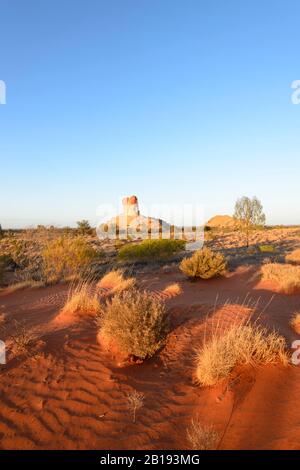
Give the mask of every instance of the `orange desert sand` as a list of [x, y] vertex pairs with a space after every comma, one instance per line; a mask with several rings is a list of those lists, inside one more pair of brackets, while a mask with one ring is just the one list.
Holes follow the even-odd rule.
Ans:
[[[256, 304], [261, 324], [276, 328], [286, 339], [288, 346], [299, 337], [288, 323], [296, 311], [300, 311], [300, 293], [285, 294], [280, 292], [276, 283], [259, 280], [257, 273], [268, 254], [260, 254], [257, 262], [250, 262], [256, 255], [248, 255], [239, 234], [225, 232], [206, 242], [208, 246], [225, 249], [232, 263], [232, 267], [223, 278], [190, 282], [180, 271], [176, 262], [136, 267], [134, 274], [139, 288], [146, 289], [165, 302], [171, 318], [171, 331], [163, 348], [151, 358], [140, 364], [124, 363], [115, 351], [103, 347], [97, 340], [97, 328], [93, 315], [69, 316], [60, 313], [68, 294], [68, 283], [38, 288], [27, 288], [12, 292], [4, 288], [0, 295], [0, 314], [4, 327], [0, 338], [4, 340], [14, 334], [16, 321], [24, 323], [35, 339], [29, 355], [8, 355], [7, 365], [1, 365], [0, 396], [0, 449], [191, 449], [185, 433], [193, 418], [197, 418], [205, 425], [213, 425], [219, 436], [218, 449], [300, 449], [300, 366], [273, 365], [257, 367], [251, 365], [235, 368], [228, 379], [213, 387], [200, 387], [195, 380], [195, 351], [201, 344], [204, 334], [211, 328], [221, 328], [250, 314], [248, 306]], [[295, 248], [300, 244], [299, 230], [279, 229], [253, 233], [251, 243], [274, 243], [278, 249]], [[143, 407], [137, 411], [135, 423], [128, 408], [128, 395], [136, 390], [144, 395]], [[100, 296], [107, 295], [108, 287], [100, 291]]]

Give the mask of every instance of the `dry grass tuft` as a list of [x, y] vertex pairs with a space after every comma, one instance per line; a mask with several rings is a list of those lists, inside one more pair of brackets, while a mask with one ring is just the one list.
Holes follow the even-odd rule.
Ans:
[[99, 318], [98, 323], [100, 326], [100, 334], [103, 339], [108, 342], [112, 341], [116, 343], [122, 352], [134, 357], [142, 359], [153, 356], [153, 354], [163, 346], [169, 328], [168, 317], [163, 302], [146, 291], [141, 292], [136, 289], [132, 289], [115, 295], [102, 309], [102, 317]]
[[19, 322], [15, 320], [14, 323], [15, 329], [14, 333], [9, 335], [11, 342], [12, 346], [10, 348], [14, 356], [24, 355], [29, 356], [31, 355], [31, 350], [36, 338], [31, 329], [27, 328], [24, 322]]
[[112, 271], [108, 273], [98, 282], [97, 286], [98, 288], [109, 289], [111, 293], [115, 294], [116, 293], [120, 293], [126, 290], [133, 288], [137, 281], [133, 278], [125, 278], [122, 269], [118, 269]]
[[219, 439], [219, 435], [214, 429], [212, 425], [206, 426], [201, 424], [198, 418], [196, 419], [192, 419], [190, 426], [187, 429], [187, 438], [193, 450], [215, 450], [217, 446]]
[[136, 411], [140, 409], [144, 406], [144, 399], [145, 397], [143, 393], [135, 390], [132, 391], [132, 392], [127, 395], [128, 401], [128, 408], [132, 414], [133, 419], [133, 423], [137, 422], [136, 421]]
[[300, 312], [296, 312], [290, 322], [290, 324], [295, 331], [299, 334], [300, 334]]
[[288, 254], [287, 254], [285, 258], [287, 262], [291, 263], [300, 264], [300, 249], [297, 249], [292, 252]]
[[182, 289], [180, 285], [177, 283], [173, 283], [169, 285], [163, 290], [163, 294], [165, 294], [175, 296], [179, 295], [182, 293]]
[[69, 292], [67, 301], [62, 309], [61, 313], [67, 313], [90, 314], [95, 315], [100, 314], [101, 309], [97, 294], [94, 291], [93, 287], [89, 281], [83, 281], [74, 286], [71, 287]]
[[266, 329], [254, 324], [247, 323], [232, 326], [221, 336], [214, 334], [211, 339], [204, 343], [197, 355], [197, 361], [196, 376], [198, 383], [204, 386], [212, 386], [224, 379], [229, 375], [235, 366], [247, 364], [260, 365], [274, 363], [280, 363], [287, 365], [289, 361], [285, 339], [275, 331], [269, 332]]
[[289, 264], [268, 263], [262, 266], [261, 271], [263, 280], [266, 280], [276, 282], [280, 288], [281, 291], [285, 293], [293, 293], [299, 289], [300, 289], [300, 266], [296, 266]]

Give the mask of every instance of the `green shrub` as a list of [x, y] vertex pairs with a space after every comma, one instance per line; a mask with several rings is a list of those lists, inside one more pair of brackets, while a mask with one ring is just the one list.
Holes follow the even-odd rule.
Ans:
[[118, 258], [121, 260], [131, 261], [140, 260], [162, 260], [167, 259], [171, 257], [175, 254], [185, 249], [185, 240], [161, 239], [156, 240], [144, 240], [140, 243], [135, 245], [127, 245], [119, 249]]
[[260, 252], [265, 253], [273, 253], [275, 252], [275, 248], [274, 245], [260, 245], [259, 248]]
[[48, 244], [42, 253], [44, 274], [48, 281], [55, 282], [61, 280], [66, 280], [79, 278], [82, 274], [86, 273], [92, 262], [98, 259], [102, 255], [93, 248], [81, 237], [71, 238], [61, 237], [48, 243]]
[[89, 220], [82, 220], [77, 222], [77, 233], [82, 236], [89, 235], [93, 234], [93, 230], [90, 225], [88, 221]]
[[218, 275], [224, 274], [226, 270], [226, 261], [223, 255], [219, 253], [215, 252], [208, 248], [204, 248], [197, 251], [189, 258], [185, 258], [180, 265], [180, 270], [188, 277], [192, 279], [199, 278], [205, 279], [209, 279]]
[[100, 333], [105, 341], [115, 341], [122, 352], [143, 359], [153, 356], [154, 353], [161, 348], [164, 343], [167, 334], [169, 330], [168, 319], [163, 302], [155, 298], [149, 293], [145, 291], [141, 292], [136, 289], [132, 289], [115, 295], [112, 300], [107, 302], [103, 308], [102, 316], [99, 321], [100, 325]]

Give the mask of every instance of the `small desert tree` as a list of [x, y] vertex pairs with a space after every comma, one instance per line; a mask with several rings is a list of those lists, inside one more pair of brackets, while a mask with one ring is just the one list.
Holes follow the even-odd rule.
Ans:
[[88, 221], [89, 220], [82, 220], [77, 222], [77, 232], [81, 235], [89, 235], [92, 233], [92, 229]]
[[251, 199], [245, 196], [239, 199], [238, 199], [235, 205], [234, 219], [235, 219], [239, 227], [246, 235], [246, 239], [247, 247], [249, 246], [249, 237], [251, 229], [256, 226], [260, 226], [264, 225], [266, 220], [265, 215], [263, 212], [263, 207], [260, 201], [255, 197]]
[[0, 223], [0, 238], [1, 240], [4, 236], [4, 232]]

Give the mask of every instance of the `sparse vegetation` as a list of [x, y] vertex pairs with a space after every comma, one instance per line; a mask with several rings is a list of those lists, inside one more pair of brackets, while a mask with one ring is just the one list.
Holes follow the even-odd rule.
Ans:
[[78, 285], [71, 286], [68, 296], [67, 300], [62, 310], [62, 313], [76, 313], [80, 315], [90, 314], [95, 315], [99, 314], [101, 310], [100, 305], [97, 294], [94, 291], [93, 287], [89, 281], [84, 281], [77, 284]]
[[263, 280], [266, 280], [275, 282], [283, 293], [293, 293], [300, 289], [300, 266], [291, 265], [291, 264], [268, 263], [263, 265], [261, 269], [262, 275]]
[[130, 411], [132, 414], [133, 419], [133, 423], [137, 422], [136, 421], [136, 412], [143, 407], [144, 403], [144, 399], [145, 397], [143, 393], [136, 390], [133, 390], [132, 392], [127, 395], [128, 401], [128, 407]]
[[235, 366], [247, 364], [258, 365], [273, 363], [277, 363], [288, 364], [288, 356], [285, 339], [274, 331], [269, 332], [261, 326], [249, 324], [243, 324], [235, 325], [228, 329], [223, 335], [215, 334], [208, 340], [204, 344], [200, 349], [197, 355], [196, 377], [199, 384], [205, 386], [212, 386], [224, 379], [229, 375]]
[[123, 271], [119, 269], [108, 272], [98, 283], [97, 287], [105, 289], [109, 289], [111, 294], [120, 293], [125, 290], [131, 289], [135, 286], [136, 280], [133, 278], [125, 278]]
[[299, 264], [300, 264], [300, 249], [297, 249], [286, 255], [286, 260], [288, 263]]
[[115, 295], [111, 300], [106, 303], [102, 310], [102, 317], [99, 318], [101, 336], [108, 341], [115, 341], [121, 351], [129, 355], [142, 359], [150, 357], [162, 347], [169, 329], [168, 318], [163, 302], [155, 298], [149, 293], [145, 291], [141, 292], [136, 289], [132, 289]]
[[91, 235], [93, 232], [93, 230], [90, 225], [88, 221], [89, 220], [82, 220], [77, 222], [77, 233], [82, 236], [84, 236]]
[[30, 350], [35, 340], [35, 336], [31, 329], [27, 328], [24, 321], [19, 323], [16, 319], [14, 322], [14, 332], [8, 336], [11, 341], [11, 350], [14, 356], [25, 355], [30, 356], [31, 352]]
[[92, 248], [82, 237], [70, 238], [60, 237], [48, 243], [48, 244], [42, 253], [45, 276], [49, 282], [56, 282], [60, 280], [66, 280], [77, 279], [83, 276], [86, 276], [92, 262], [95, 261], [101, 257], [101, 253]]
[[161, 239], [162, 240], [143, 240], [140, 244], [128, 245], [121, 247], [118, 254], [118, 259], [126, 261], [149, 261], [153, 260], [158, 261], [167, 259], [171, 257], [175, 254], [185, 249], [185, 240]]
[[219, 439], [219, 435], [214, 429], [212, 425], [206, 426], [200, 423], [199, 418], [191, 419], [191, 423], [187, 430], [187, 439], [190, 444], [193, 450], [212, 450], [216, 449]]
[[237, 200], [235, 207], [234, 216], [236, 223], [240, 230], [244, 232], [246, 237], [246, 244], [249, 248], [249, 238], [251, 230], [256, 227], [263, 226], [265, 223], [266, 219], [261, 202], [255, 197], [251, 199], [245, 196]]
[[209, 279], [216, 276], [224, 274], [226, 270], [226, 261], [223, 255], [220, 253], [215, 252], [208, 248], [204, 248], [197, 251], [189, 258], [185, 258], [180, 264], [180, 269], [188, 278], [193, 279], [201, 278], [202, 279]]
[[165, 294], [169, 295], [174, 296], [180, 295], [182, 293], [182, 289], [180, 285], [177, 283], [173, 283], [169, 285], [163, 290], [163, 294]]

